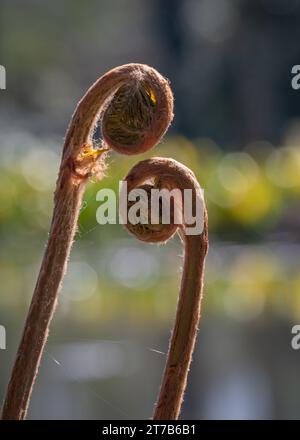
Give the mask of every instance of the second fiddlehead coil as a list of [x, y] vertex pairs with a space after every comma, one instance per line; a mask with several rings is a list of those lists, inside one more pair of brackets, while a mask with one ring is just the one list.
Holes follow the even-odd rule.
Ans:
[[[184, 215], [181, 225], [176, 223], [152, 225], [149, 221], [146, 225], [126, 223], [125, 226], [131, 234], [140, 240], [147, 242], [163, 243], [173, 236], [178, 229], [184, 244], [184, 263], [180, 290], [175, 322], [170, 343], [167, 361], [159, 395], [154, 414], [154, 419], [159, 420], [175, 419], [179, 416], [196, 338], [200, 316], [200, 310], [203, 287], [204, 263], [208, 248], [208, 234], [207, 215], [203, 195], [199, 184], [191, 170], [173, 159], [161, 158], [157, 157], [140, 162], [131, 169], [125, 179], [128, 193], [134, 189], [144, 189], [149, 193], [154, 186], [160, 189], [166, 188], [170, 190], [179, 189], [182, 193], [186, 190], [191, 190], [192, 197], [191, 202], [194, 208], [199, 200], [202, 206], [203, 226], [199, 234], [189, 235]], [[183, 209], [182, 205], [176, 208]]]

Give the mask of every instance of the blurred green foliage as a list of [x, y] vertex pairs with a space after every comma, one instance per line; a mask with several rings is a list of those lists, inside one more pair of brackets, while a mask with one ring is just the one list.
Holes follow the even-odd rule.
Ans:
[[[224, 313], [239, 319], [249, 319], [268, 312], [300, 317], [300, 303], [299, 299], [300, 279], [294, 255], [300, 250], [292, 243], [297, 235], [297, 218], [293, 218], [293, 213], [299, 204], [300, 182], [300, 149], [296, 146], [275, 148], [268, 144], [251, 144], [244, 151], [224, 153], [210, 139], [202, 139], [193, 143], [181, 136], [168, 139], [155, 150], [157, 155], [174, 158], [194, 170], [204, 190], [209, 212], [210, 250], [207, 266], [205, 294], [205, 313]], [[118, 192], [118, 184], [138, 158], [112, 155], [108, 160], [107, 176], [101, 181], [88, 184], [81, 212], [78, 230], [66, 282], [62, 292], [59, 316], [91, 325], [122, 317], [124, 313], [138, 322], [167, 321], [173, 315], [180, 276], [181, 250], [179, 240], [175, 239], [165, 247], [150, 246], [138, 242], [119, 225], [98, 225], [96, 219], [96, 193], [101, 188], [111, 188]], [[38, 147], [16, 149], [5, 157], [1, 165], [0, 183], [0, 226], [1, 252], [0, 276], [4, 287], [0, 300], [2, 311], [13, 317], [25, 308], [31, 296], [50, 222], [52, 209], [52, 198], [59, 161], [59, 154], [41, 143]], [[142, 157], [151, 157], [151, 152]]]

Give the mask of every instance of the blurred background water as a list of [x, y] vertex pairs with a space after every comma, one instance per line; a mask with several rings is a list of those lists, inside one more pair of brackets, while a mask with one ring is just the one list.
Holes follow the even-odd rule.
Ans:
[[300, 352], [291, 349], [291, 327], [300, 323], [300, 120], [299, 93], [291, 88], [291, 66], [300, 63], [300, 3], [295, 0], [102, 0], [50, 2], [2, 0], [0, 10], [0, 62], [7, 70], [7, 90], [0, 92], [0, 292], [0, 322], [7, 330], [7, 350], [0, 350], [0, 396], [3, 397], [46, 242], [52, 208], [52, 199], [64, 134], [77, 101], [96, 78], [111, 68], [129, 62], [148, 63], [169, 78], [175, 95], [175, 121], [164, 142], [148, 154], [132, 158], [111, 155], [107, 176], [99, 183], [91, 183], [86, 193], [69, 267], [32, 400], [30, 418], [112, 419], [149, 418], [156, 398], [175, 310], [182, 262], [182, 248], [177, 238], [161, 248], [136, 242], [120, 225], [99, 226], [96, 221], [96, 192], [103, 187], [117, 189], [119, 181], [138, 160], [153, 155], [173, 157], [193, 169], [205, 191], [209, 214], [210, 242], [201, 325], [181, 418], [249, 418], [300, 418]]

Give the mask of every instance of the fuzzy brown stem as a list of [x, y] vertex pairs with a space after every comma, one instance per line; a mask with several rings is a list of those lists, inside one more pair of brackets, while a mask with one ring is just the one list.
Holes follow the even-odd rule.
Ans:
[[20, 420], [26, 417], [33, 386], [37, 375], [43, 350], [48, 336], [49, 328], [57, 303], [57, 296], [65, 271], [75, 232], [85, 184], [83, 182], [74, 184], [70, 175], [65, 179], [55, 206], [51, 228], [48, 241], [30, 308], [25, 325], [23, 335], [20, 343], [4, 403], [2, 413], [2, 419], [8, 419]]
[[166, 366], [160, 391], [153, 418], [155, 420], [173, 420], [178, 418], [182, 403], [192, 356], [197, 335], [203, 287], [204, 263], [208, 245], [207, 236], [207, 223], [201, 236], [184, 236], [185, 251], [184, 264], [181, 286], [174, 327], [170, 343]]

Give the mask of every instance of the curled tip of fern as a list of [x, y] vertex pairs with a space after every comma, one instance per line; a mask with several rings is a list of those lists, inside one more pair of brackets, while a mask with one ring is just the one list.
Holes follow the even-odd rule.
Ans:
[[[141, 161], [132, 168], [125, 178], [128, 191], [142, 189], [146, 191], [147, 197], [143, 203], [147, 204], [148, 219], [143, 223], [131, 224], [130, 219], [124, 224], [125, 228], [139, 240], [150, 243], [164, 243], [170, 239], [176, 232], [179, 228], [185, 234], [186, 225], [184, 221], [182, 199], [184, 190], [189, 189], [193, 192], [191, 202], [194, 209], [196, 202], [196, 198], [200, 198], [202, 206], [205, 212], [205, 207], [199, 183], [190, 169], [173, 159], [158, 157], [154, 157], [149, 159]], [[157, 207], [159, 211], [159, 222], [155, 225], [151, 220], [151, 200], [151, 189], [157, 189], [160, 193], [160, 197], [158, 198], [159, 206]], [[173, 192], [173, 197], [169, 199], [170, 205], [170, 221], [163, 223], [162, 214], [162, 205], [165, 196], [163, 190], [166, 189]], [[181, 195], [178, 199], [172, 190], [179, 190]], [[131, 207], [130, 200], [127, 204], [128, 213]]]
[[[173, 118], [173, 95], [167, 80], [154, 69], [144, 64], [130, 63], [112, 69], [98, 79], [89, 89], [78, 104], [67, 132], [64, 145], [63, 154], [62, 169], [71, 170], [74, 182], [81, 182], [91, 177], [102, 177], [105, 170], [105, 153], [110, 149], [126, 155], [132, 155], [142, 153], [154, 147], [161, 139], [167, 130]], [[94, 150], [93, 133], [99, 119], [101, 124], [102, 138], [100, 154]]]
[[148, 66], [140, 64], [132, 64], [130, 73], [127, 82], [119, 88], [108, 102], [102, 114], [102, 133], [105, 144], [114, 150], [120, 153], [130, 155], [142, 153], [150, 149], [158, 143], [168, 128], [173, 118], [173, 96], [168, 81], [164, 78], [154, 69]]
[[[162, 199], [159, 200], [159, 209], [158, 222], [154, 224], [151, 220], [152, 211], [151, 202], [151, 191], [154, 189], [160, 190], [161, 189], [158, 183], [152, 184], [142, 184], [135, 188], [136, 189], [145, 191], [146, 199], [141, 202], [146, 205], [147, 218], [145, 218], [143, 223], [140, 222], [136, 224], [134, 224], [129, 221], [125, 224], [126, 229], [139, 240], [144, 242], [151, 243], [164, 243], [170, 239], [177, 231], [178, 225], [174, 224], [174, 219], [172, 215], [170, 217], [170, 223], [162, 223]], [[134, 203], [129, 201], [127, 205], [128, 211]]]

